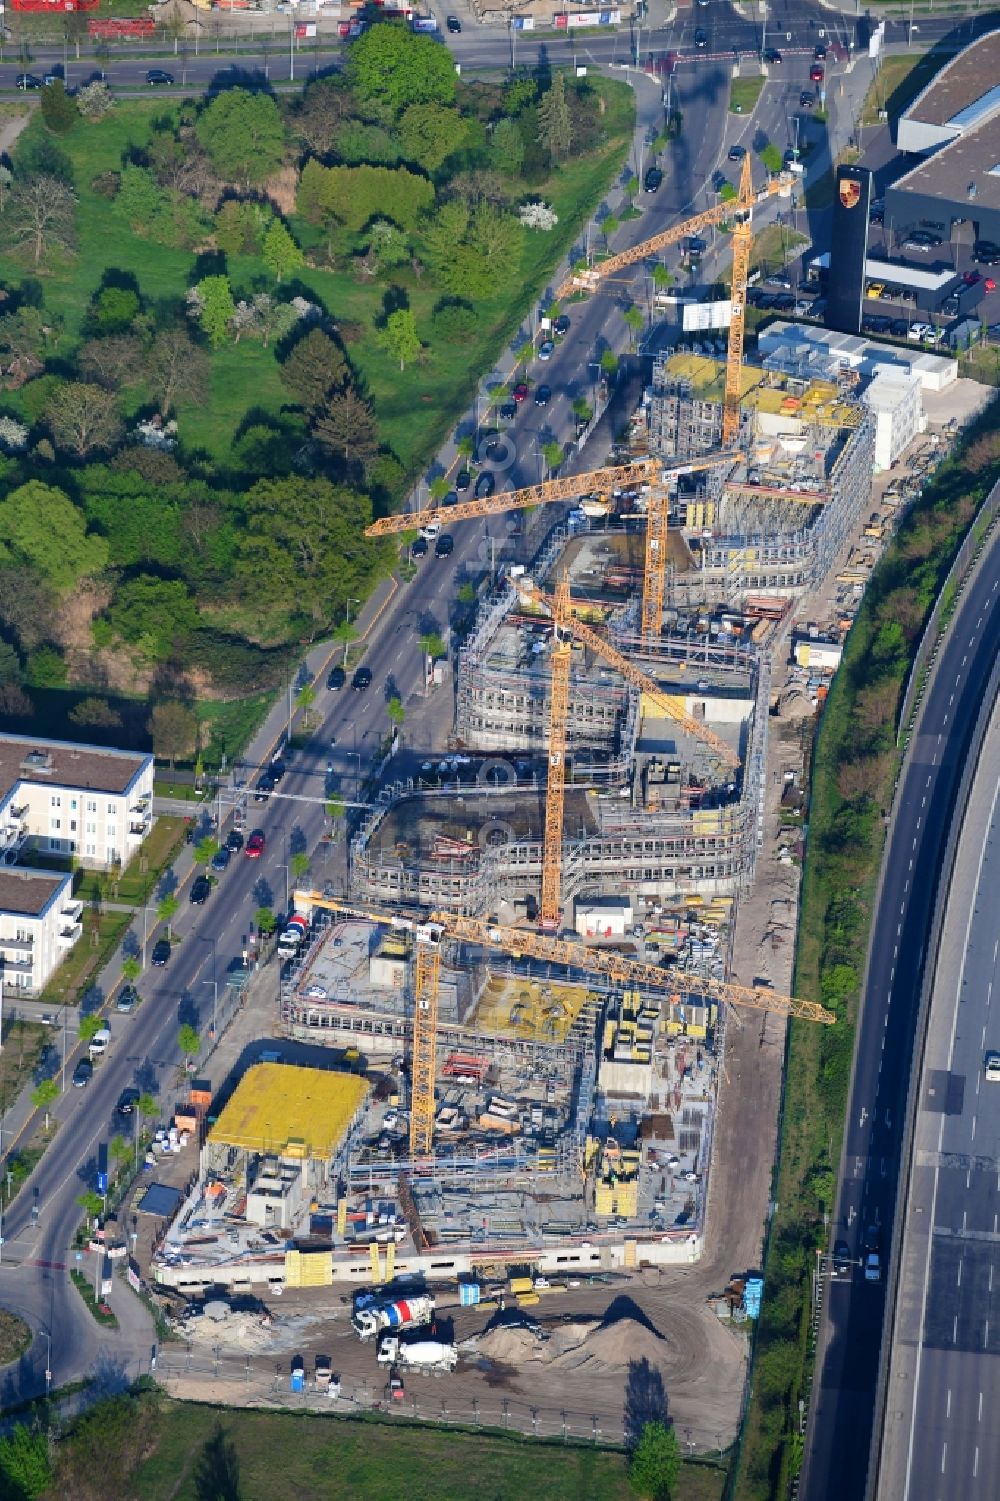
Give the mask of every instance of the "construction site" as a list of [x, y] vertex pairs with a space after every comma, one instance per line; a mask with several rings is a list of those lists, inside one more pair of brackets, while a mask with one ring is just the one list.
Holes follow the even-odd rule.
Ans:
[[[659, 357], [640, 406], [602, 468], [373, 522], [370, 534], [399, 534], [532, 509], [531, 552], [481, 581], [477, 617], [446, 679], [454, 710], [448, 753], [429, 756], [416, 775], [383, 784], [351, 828], [345, 892], [298, 890], [280, 943], [279, 1043], [266, 1081], [251, 1069], [201, 1134], [199, 1165], [153, 1257], [152, 1277], [175, 1294], [312, 1297], [330, 1320], [334, 1288], [353, 1288], [353, 1332], [392, 1373], [519, 1367], [597, 1370], [613, 1346], [618, 1385], [634, 1340], [651, 1348], [681, 1314], [667, 1299], [615, 1334], [594, 1318], [584, 1289], [613, 1278], [652, 1287], [713, 1253], [705, 1231], [733, 1027], [760, 1037], [740, 1065], [774, 1083], [785, 1018], [830, 1025], [833, 1013], [775, 987], [769, 970], [782, 920], [772, 905], [734, 980], [739, 914], [768, 845], [778, 770], [770, 738], [787, 702], [773, 680], [789, 659], [792, 618], [866, 528], [877, 424], [854, 377], [807, 378], [743, 360], [743, 322], [753, 203], [788, 186], [778, 177], [755, 195], [746, 158], [738, 198], [573, 277], [556, 295], [599, 291], [603, 278], [710, 222], [733, 232], [732, 319], [725, 363], [694, 354]], [[797, 718], [823, 700], [864, 582], [840, 589], [835, 638], [809, 625], [791, 656]], [[736, 1262], [720, 1279], [714, 1314], [738, 1328], [759, 1310], [760, 1282]], [[783, 865], [800, 859], [801, 762], [779, 786]], [[746, 1183], [765, 1185], [768, 1146], [728, 1136], [731, 1168], [750, 1155]], [[581, 1317], [555, 1344], [534, 1326], [555, 1293]], [[742, 1249], [759, 1251], [758, 1205], [741, 1206], [729, 1174]], [[434, 1308], [460, 1308], [450, 1338], [437, 1333]], [[322, 1100], [323, 1131], [294, 1102]], [[869, 526], [873, 553], [892, 531], [885, 519]], [[684, 1339], [706, 1337], [687, 1309]]]

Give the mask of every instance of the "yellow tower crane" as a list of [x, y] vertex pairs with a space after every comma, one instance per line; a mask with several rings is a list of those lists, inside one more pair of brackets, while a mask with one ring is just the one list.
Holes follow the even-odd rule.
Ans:
[[[434, 1114], [434, 1062], [436, 1050], [437, 994], [440, 971], [440, 945], [448, 938], [519, 958], [525, 956], [608, 977], [613, 982], [670, 994], [683, 991], [726, 1005], [825, 1024], [835, 1023], [836, 1015], [817, 1003], [784, 996], [768, 989], [742, 986], [643, 963], [615, 951], [587, 948], [583, 943], [451, 913], [433, 912], [424, 914], [393, 912], [355, 905], [308, 890], [295, 891], [295, 910], [309, 916], [315, 908], [413, 933], [416, 945], [416, 967], [410, 1142], [411, 1156], [426, 1155], [432, 1151]], [[419, 1075], [416, 1063], [418, 1054], [421, 1060]]]
[[575, 292], [594, 293], [604, 280], [705, 228], [733, 220], [733, 261], [731, 291], [732, 310], [728, 344], [723, 411], [722, 444], [729, 449], [738, 439], [747, 282], [753, 237], [752, 210], [754, 204], [776, 194], [789, 192], [791, 180], [788, 174], [770, 179], [759, 194], [753, 191], [749, 152], [744, 158], [736, 197], [706, 210], [655, 236], [590, 267], [574, 272], [556, 289], [555, 297], [558, 301]]
[[575, 500], [593, 492], [603, 493], [637, 484], [648, 484], [642, 606], [642, 636], [653, 640], [660, 632], [665, 589], [669, 511], [668, 480], [723, 464], [733, 464], [740, 456], [738, 452], [719, 452], [680, 463], [648, 458], [579, 475], [563, 477], [525, 488], [459, 502], [447, 508], [434, 505], [419, 511], [383, 517], [366, 527], [366, 536], [396, 534], [432, 523], [447, 524], [555, 502]]
[[561, 871], [563, 847], [566, 760], [571, 654], [571, 644], [564, 625], [570, 620], [568, 572], [564, 571], [557, 582], [553, 612], [555, 635], [551, 655], [549, 724], [547, 742], [548, 750], [540, 909], [540, 925], [546, 929], [557, 929], [561, 916]]

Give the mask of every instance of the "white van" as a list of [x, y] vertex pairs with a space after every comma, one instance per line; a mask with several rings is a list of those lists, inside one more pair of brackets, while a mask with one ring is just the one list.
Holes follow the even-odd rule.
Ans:
[[103, 1023], [89, 1043], [89, 1054], [92, 1059], [102, 1056], [108, 1049], [111, 1039], [110, 1027]]

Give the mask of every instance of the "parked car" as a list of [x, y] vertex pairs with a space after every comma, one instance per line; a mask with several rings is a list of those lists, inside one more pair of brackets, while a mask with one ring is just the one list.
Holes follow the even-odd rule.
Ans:
[[1000, 245], [987, 241], [977, 241], [974, 247], [972, 259], [975, 263], [987, 265], [995, 265], [1000, 264]]
[[245, 857], [251, 859], [260, 859], [264, 853], [266, 841], [264, 831], [256, 830], [250, 835], [245, 848]]
[[140, 1090], [132, 1085], [122, 1089], [116, 1108], [116, 1113], [123, 1116], [127, 1116], [134, 1113], [140, 1097]]
[[513, 400], [518, 403], [525, 401], [528, 395], [529, 388], [526, 382], [519, 382], [514, 387], [512, 393]]
[[551, 387], [546, 384], [541, 384], [536, 388], [534, 401], [536, 406], [541, 407], [547, 406], [551, 400], [552, 393]]
[[130, 984], [125, 984], [119, 993], [116, 1002], [116, 1010], [123, 1014], [130, 1014], [140, 1002], [140, 997], [135, 987]]
[[547, 339], [540, 344], [537, 353], [539, 361], [547, 361], [551, 358], [555, 348], [554, 342], [550, 339]]
[[371, 669], [362, 665], [356, 669], [352, 679], [352, 689], [357, 692], [366, 690], [371, 684], [373, 680], [373, 675]]
[[151, 956], [151, 964], [155, 967], [164, 967], [169, 961], [171, 954], [171, 945], [168, 939], [162, 938], [156, 942], [153, 948]]
[[145, 76], [145, 81], [148, 86], [172, 86], [175, 80], [172, 74], [160, 69], [149, 69]]
[[645, 174], [644, 181], [644, 191], [648, 193], [656, 193], [662, 184], [663, 178], [663, 174], [662, 170], [654, 166], [649, 168]]
[[[221, 873], [228, 869], [233, 853], [242, 846], [242, 837], [238, 834], [230, 834], [225, 845], [215, 852], [210, 862], [212, 870]], [[234, 846], [232, 842], [234, 838], [239, 839], [240, 843]]]
[[561, 313], [554, 321], [552, 325], [553, 332], [560, 337], [565, 336], [571, 325], [571, 319], [566, 315]]
[[435, 557], [439, 559], [447, 558], [454, 551], [454, 539], [450, 534], [442, 533], [437, 539], [435, 546]]
[[346, 673], [344, 667], [339, 665], [332, 668], [327, 679], [327, 689], [333, 691], [343, 688], [346, 682]]
[[37, 90], [42, 87], [42, 82], [37, 76], [25, 73], [17, 75], [15, 82], [17, 89], [21, 91]]
[[211, 893], [211, 883], [208, 877], [204, 875], [200, 875], [194, 880], [190, 889], [189, 900], [191, 905], [204, 905]]
[[975, 270], [969, 270], [963, 273], [962, 279], [966, 286], [974, 286], [979, 283], [982, 279], [981, 273]]
[[93, 1077], [94, 1065], [89, 1059], [82, 1059], [77, 1063], [72, 1076], [72, 1087], [81, 1088], [86, 1087]]
[[462, 468], [457, 473], [455, 477], [455, 488], [460, 494], [466, 491], [470, 488], [471, 482], [471, 475], [468, 468]]
[[895, 337], [906, 338], [908, 331], [908, 324], [906, 319], [895, 319], [891, 321], [889, 332]]

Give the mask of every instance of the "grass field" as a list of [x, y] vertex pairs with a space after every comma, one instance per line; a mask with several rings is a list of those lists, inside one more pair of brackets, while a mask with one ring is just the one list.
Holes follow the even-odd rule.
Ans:
[[[205, 1496], [239, 1495], [242, 1501], [273, 1501], [276, 1458], [280, 1454], [281, 1493], [303, 1501], [391, 1501], [463, 1501], [474, 1495], [490, 1501], [521, 1501], [528, 1495], [543, 1501], [631, 1501], [636, 1494], [628, 1482], [624, 1454], [597, 1449], [544, 1445], [498, 1436], [427, 1427], [412, 1428], [380, 1423], [334, 1420], [327, 1417], [216, 1409], [193, 1404], [166, 1403], [154, 1452], [132, 1477], [137, 1501], [198, 1501]], [[673, 1501], [720, 1501], [724, 1473], [704, 1466], [685, 1465]], [[235, 1451], [239, 1480], [227, 1490], [219, 1483], [225, 1476], [214, 1470], [215, 1490], [206, 1485], [207, 1450], [220, 1425]]]
[[44, 1002], [60, 1005], [77, 1003], [93, 977], [110, 958], [119, 945], [131, 920], [129, 912], [103, 911], [98, 918], [96, 944], [93, 938], [92, 920], [89, 912], [84, 914], [84, 933], [57, 969], [39, 997]]
[[941, 69], [952, 54], [935, 50], [927, 53], [884, 57], [863, 102], [859, 123], [864, 126], [879, 125], [879, 110], [886, 110], [890, 120], [896, 120], [936, 73]]
[[39, 1024], [17, 1020], [3, 1025], [3, 1047], [0, 1051], [0, 1113], [4, 1112], [15, 1099], [32, 1074], [48, 1035], [48, 1029]]
[[[335, 321], [359, 323], [364, 334], [349, 346], [350, 356], [374, 401], [381, 435], [413, 475], [427, 462], [472, 396], [478, 374], [489, 367], [547, 283], [547, 272], [567, 249], [621, 168], [632, 136], [632, 91], [624, 84], [597, 79], [594, 86], [603, 101], [604, 145], [589, 155], [569, 161], [531, 191], [553, 206], [560, 220], [553, 232], [528, 234], [522, 259], [499, 296], [477, 305], [481, 328], [472, 362], [466, 345], [437, 343], [405, 371], [373, 342], [372, 329], [382, 313], [387, 282], [360, 281], [351, 270], [302, 269], [296, 289], [322, 305]], [[155, 243], [127, 229], [111, 202], [94, 191], [92, 181], [101, 173], [117, 170], [131, 154], [141, 155], [150, 138], [152, 121], [166, 111], [163, 102], [125, 101], [100, 125], [79, 125], [58, 143], [72, 160], [78, 196], [79, 253], [42, 276], [46, 310], [61, 316], [65, 332], [58, 352], [65, 355], [78, 340], [85, 308], [109, 269], [134, 276], [147, 304], [172, 309], [182, 305], [188, 287], [197, 277], [195, 255]], [[223, 458], [249, 408], [275, 418], [288, 399], [273, 349], [244, 340], [213, 355], [209, 400], [177, 411], [181, 435], [188, 446]], [[425, 342], [430, 336], [430, 314], [442, 291], [406, 265], [390, 277], [406, 293]], [[237, 296], [249, 293], [262, 280], [263, 264], [255, 257], [233, 256], [227, 268]], [[0, 278], [21, 281], [26, 267], [0, 255]], [[293, 219], [293, 229], [306, 247], [315, 242], [315, 231]], [[26, 142], [44, 127], [33, 121], [21, 139]], [[9, 405], [17, 406], [17, 393], [10, 394]]]
[[750, 115], [756, 106], [766, 80], [763, 76], [732, 79], [730, 90], [729, 111], [735, 114]]

